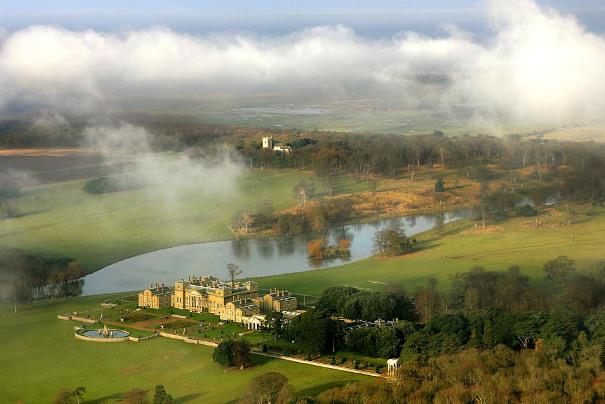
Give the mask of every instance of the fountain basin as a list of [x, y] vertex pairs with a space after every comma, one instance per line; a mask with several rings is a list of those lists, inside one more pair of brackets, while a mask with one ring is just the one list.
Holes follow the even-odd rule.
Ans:
[[82, 329], [75, 332], [75, 338], [82, 340], [94, 342], [123, 342], [129, 340], [129, 332], [124, 330], [112, 329], [92, 329], [86, 330]]

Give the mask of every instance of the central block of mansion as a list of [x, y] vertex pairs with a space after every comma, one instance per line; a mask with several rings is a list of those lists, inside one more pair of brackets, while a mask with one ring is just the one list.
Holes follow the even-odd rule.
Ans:
[[244, 282], [224, 282], [215, 277], [209, 276], [203, 276], [198, 278], [193, 277], [175, 282], [174, 291], [158, 283], [138, 294], [138, 306], [158, 309], [166, 307], [172, 307], [187, 310], [191, 312], [207, 312], [218, 315], [220, 319], [247, 324], [251, 322], [260, 323], [265, 319], [261, 314], [272, 311], [287, 312], [294, 312], [297, 308], [297, 299], [290, 292], [283, 290], [270, 290], [268, 294], [260, 295], [258, 284], [250, 281]]

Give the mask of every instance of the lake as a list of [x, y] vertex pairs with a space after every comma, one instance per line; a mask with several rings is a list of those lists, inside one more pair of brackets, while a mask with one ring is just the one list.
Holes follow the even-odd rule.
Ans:
[[[88, 295], [139, 290], [143, 289], [156, 282], [172, 285], [175, 281], [187, 278], [191, 275], [212, 275], [223, 279], [227, 278], [226, 268], [229, 263], [236, 263], [243, 272], [241, 277], [253, 277], [288, 273], [332, 267], [367, 258], [373, 255], [374, 244], [373, 239], [377, 231], [394, 226], [402, 228], [408, 236], [432, 229], [440, 222], [444, 223], [471, 217], [471, 209], [461, 209], [456, 211], [446, 212], [439, 221], [436, 215], [420, 215], [381, 220], [359, 224], [352, 224], [331, 228], [325, 233], [316, 233], [285, 237], [267, 237], [211, 242], [179, 246], [160, 250], [129, 258], [110, 265], [85, 277], [83, 295]], [[351, 241], [351, 256], [347, 259], [336, 259], [318, 262], [308, 259], [306, 245], [308, 241], [322, 236], [331, 244], [337, 244], [339, 240], [345, 238]]]

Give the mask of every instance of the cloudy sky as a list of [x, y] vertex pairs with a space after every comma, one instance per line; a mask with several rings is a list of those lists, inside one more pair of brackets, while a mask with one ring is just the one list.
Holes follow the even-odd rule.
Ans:
[[3, 0], [0, 4], [0, 112], [20, 108], [42, 108], [65, 112], [87, 112], [122, 96], [139, 95], [210, 94], [228, 91], [285, 91], [294, 94], [301, 89], [314, 88], [346, 94], [395, 93], [408, 100], [445, 105], [474, 105], [481, 114], [527, 118], [569, 119], [573, 117], [594, 118], [605, 112], [605, 36], [601, 19], [605, 11], [604, 1], [581, 0], [383, 1], [188, 1], [165, 2], [67, 1], [44, 2]]
[[[291, 0], [228, 0], [180, 0], [166, 1], [154, 0], [142, 1], [90, 0], [85, 2], [76, 0], [39, 1], [25, 0], [1, 0], [0, 5], [0, 26], [12, 30], [35, 24], [51, 24], [79, 30], [85, 29], [108, 30], [143, 28], [156, 25], [163, 25], [180, 32], [199, 33], [220, 30], [242, 30], [265, 34], [281, 34], [311, 26], [329, 24], [344, 24], [354, 29], [360, 35], [375, 37], [390, 35], [403, 30], [413, 30], [430, 34], [436, 34], [442, 25], [455, 23], [469, 30], [479, 31], [486, 27], [480, 16], [483, 7], [480, 0], [309, 0], [305, 1]], [[593, 30], [605, 30], [605, 2], [598, 0], [538, 0], [538, 4], [566, 12], [572, 12]]]

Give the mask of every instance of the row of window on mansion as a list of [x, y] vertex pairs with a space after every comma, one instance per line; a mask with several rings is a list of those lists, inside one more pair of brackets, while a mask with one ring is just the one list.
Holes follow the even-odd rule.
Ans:
[[193, 276], [176, 282], [173, 289], [157, 283], [139, 293], [138, 298], [138, 306], [158, 309], [168, 307], [172, 307], [193, 312], [207, 312], [218, 315], [221, 320], [232, 321], [246, 324], [252, 322], [256, 324], [262, 322], [265, 313], [271, 311], [288, 312], [292, 313], [296, 312], [298, 303], [296, 297], [286, 290], [270, 289], [268, 293], [261, 294], [257, 283], [249, 281], [245, 282], [226, 282], [211, 276], [205, 276], [197, 277]]

